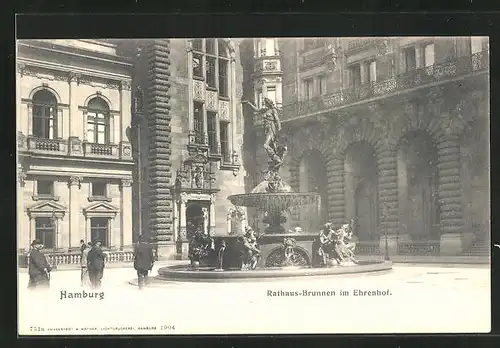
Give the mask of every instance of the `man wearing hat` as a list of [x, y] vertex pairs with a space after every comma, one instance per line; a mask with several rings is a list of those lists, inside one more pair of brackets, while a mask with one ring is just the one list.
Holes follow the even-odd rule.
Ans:
[[154, 258], [152, 245], [146, 241], [143, 235], [139, 235], [138, 242], [135, 246], [134, 253], [134, 267], [137, 272], [138, 278], [138, 285], [141, 290], [143, 286], [147, 284], [147, 277], [149, 272], [152, 268], [154, 263]]
[[36, 238], [31, 244], [31, 249], [29, 257], [29, 281], [28, 288], [32, 289], [37, 288], [48, 288], [50, 280], [50, 272], [52, 269], [47, 260], [44, 254], [40, 251], [43, 247], [43, 244]]
[[87, 256], [87, 268], [90, 280], [91, 286], [94, 288], [99, 288], [101, 285], [101, 281], [103, 276], [103, 272], [105, 264], [106, 255], [102, 249], [102, 242], [99, 240], [97, 240], [92, 243], [92, 247]]

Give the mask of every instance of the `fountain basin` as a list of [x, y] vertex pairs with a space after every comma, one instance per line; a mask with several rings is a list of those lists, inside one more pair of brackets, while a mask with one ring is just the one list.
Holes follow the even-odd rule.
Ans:
[[260, 280], [286, 278], [308, 277], [313, 276], [331, 276], [375, 272], [388, 271], [392, 269], [392, 262], [388, 261], [380, 261], [360, 261], [357, 265], [339, 266], [335, 266], [322, 268], [300, 267], [283, 267], [258, 269], [251, 271], [230, 270], [222, 271], [215, 271], [215, 267], [202, 267], [198, 270], [194, 270], [187, 266], [180, 265], [163, 267], [158, 270], [158, 275], [156, 279], [162, 281], [177, 281], [194, 282], [198, 281], [209, 282], [251, 281]]
[[271, 214], [278, 214], [284, 211], [286, 211], [293, 207], [316, 203], [319, 195], [316, 193], [308, 193], [280, 192], [273, 193], [269, 192], [260, 192], [256, 193], [251, 193], [232, 195], [227, 198], [236, 206], [253, 207], [258, 208]]

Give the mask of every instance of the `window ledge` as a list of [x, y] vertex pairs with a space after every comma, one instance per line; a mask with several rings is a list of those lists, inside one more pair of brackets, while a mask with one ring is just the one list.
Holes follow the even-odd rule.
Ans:
[[60, 197], [59, 196], [49, 195], [33, 195], [32, 198], [33, 201], [44, 200], [46, 200], [59, 201]]
[[218, 91], [217, 88], [218, 87], [212, 86], [207, 85], [206, 89], [209, 91], [217, 92]]
[[100, 201], [111, 202], [113, 198], [101, 196], [90, 196], [89, 198], [88, 196], [88, 201], [91, 202]]
[[194, 75], [193, 78], [195, 80], [201, 81], [205, 81], [205, 78], [202, 76], [198, 76]]
[[219, 100], [228, 101], [230, 101], [230, 98], [227, 96], [225, 96], [219, 95]]

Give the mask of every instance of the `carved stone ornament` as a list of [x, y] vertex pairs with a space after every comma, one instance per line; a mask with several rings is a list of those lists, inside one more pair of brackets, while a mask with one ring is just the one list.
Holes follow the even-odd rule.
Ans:
[[132, 184], [132, 179], [121, 179], [121, 187], [130, 187]]
[[77, 84], [79, 83], [81, 78], [81, 74], [80, 73], [70, 72], [69, 75], [69, 82], [76, 82]]
[[217, 111], [217, 93], [212, 91], [207, 91], [206, 94], [206, 106], [207, 110], [212, 111]]
[[200, 101], [205, 101], [205, 87], [203, 82], [202, 81], [194, 80], [193, 83], [193, 98]]
[[217, 194], [212, 193], [210, 196], [210, 201], [211, 203], [215, 203], [217, 198], [216, 195]]
[[180, 203], [182, 204], [186, 204], [188, 201], [188, 195], [184, 192], [182, 192], [179, 196]]
[[27, 175], [25, 171], [21, 170], [18, 173], [18, 181], [21, 187], [23, 187], [25, 186], [25, 182]]
[[79, 190], [81, 187], [81, 183], [83, 180], [83, 178], [79, 176], [74, 176], [70, 177], [70, 186], [78, 186]]
[[127, 80], [122, 80], [121, 82], [121, 86], [122, 90], [131, 90], [131, 81]]
[[229, 109], [229, 102], [225, 101], [219, 101], [219, 110], [220, 120], [228, 121], [230, 120]]

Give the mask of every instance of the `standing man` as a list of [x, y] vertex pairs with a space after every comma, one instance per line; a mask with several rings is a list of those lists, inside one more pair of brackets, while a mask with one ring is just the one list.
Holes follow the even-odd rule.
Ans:
[[91, 285], [94, 288], [99, 288], [101, 285], [101, 281], [103, 276], [103, 272], [105, 265], [106, 254], [102, 251], [102, 241], [98, 240], [94, 242], [92, 247], [87, 256], [87, 267]]
[[154, 258], [152, 245], [149, 243], [147, 243], [143, 235], [139, 235], [138, 242], [135, 247], [134, 252], [134, 267], [137, 272], [138, 278], [138, 285], [140, 290], [147, 284], [147, 280], [148, 272], [152, 269], [154, 262]]
[[44, 254], [40, 251], [43, 247], [43, 244], [39, 240], [35, 239], [31, 245], [31, 249], [29, 257], [29, 280], [28, 287], [29, 289], [42, 288], [48, 288], [50, 284], [50, 272], [52, 269], [47, 260]]
[[81, 259], [81, 285], [82, 287], [90, 285], [89, 284], [90, 279], [89, 277], [88, 268], [87, 263], [88, 265], [88, 254], [91, 250], [92, 244], [90, 241], [88, 244], [83, 244], [82, 246]]

